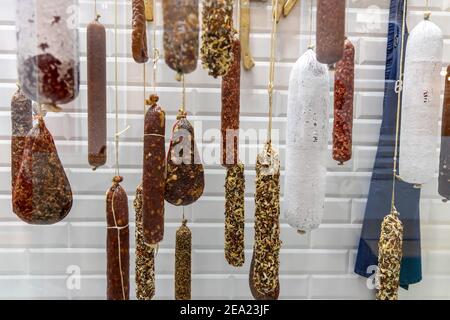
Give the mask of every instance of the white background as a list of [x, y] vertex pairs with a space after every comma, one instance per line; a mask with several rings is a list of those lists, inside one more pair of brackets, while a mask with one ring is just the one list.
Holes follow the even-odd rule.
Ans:
[[[65, 167], [75, 195], [72, 211], [63, 222], [50, 226], [29, 226], [18, 220], [11, 211], [10, 178], [10, 99], [15, 89], [16, 76], [15, 0], [2, 0], [0, 10], [0, 298], [35, 298], [104, 299], [106, 294], [105, 275], [105, 192], [110, 185], [113, 174], [114, 90], [114, 1], [98, 1], [101, 20], [108, 28], [109, 164], [93, 173], [87, 165], [85, 25], [93, 19], [93, 0], [80, 0], [80, 38], [82, 87], [77, 102], [66, 106], [62, 114], [49, 114], [47, 123], [55, 137], [60, 156]], [[340, 167], [329, 156], [325, 218], [320, 228], [305, 236], [300, 236], [282, 221], [281, 282], [281, 298], [333, 298], [372, 299], [375, 293], [366, 287], [366, 280], [352, 273], [381, 120], [388, 9], [388, 0], [349, 0], [348, 19], [348, 33], [356, 48], [356, 74], [354, 155], [351, 161]], [[193, 298], [215, 298], [232, 299], [251, 298], [247, 277], [253, 241], [253, 214], [254, 170], [252, 165], [247, 166], [246, 238], [247, 262], [243, 268], [236, 269], [227, 265], [223, 252], [223, 191], [224, 171], [219, 165], [206, 165], [206, 187], [204, 196], [186, 211], [193, 234]], [[134, 63], [130, 55], [131, 24], [131, 1], [120, 0], [119, 64], [120, 126], [131, 125], [131, 129], [122, 137], [120, 156], [124, 181], [130, 200], [130, 219], [134, 220], [132, 200], [141, 175], [142, 143], [142, 66]], [[399, 298], [450, 298], [450, 204], [443, 204], [437, 193], [437, 182], [433, 181], [424, 187], [421, 205], [424, 279], [420, 284], [412, 286], [409, 292], [401, 290]], [[267, 3], [252, 3], [252, 50], [257, 62], [255, 69], [242, 75], [241, 128], [266, 129], [268, 65], [270, 29], [270, 8]], [[309, 1], [303, 0], [280, 25], [277, 57], [274, 129], [279, 129], [281, 157], [284, 161], [284, 131], [289, 71], [295, 61], [306, 49], [308, 39]], [[202, 142], [202, 130], [220, 127], [220, 82], [209, 77], [199, 64], [199, 69], [187, 77], [187, 108], [197, 126], [197, 142], [201, 145], [218, 145], [207, 136]], [[166, 234], [157, 257], [157, 298], [173, 299], [174, 235], [182, 214], [181, 209], [166, 205]], [[180, 89], [173, 72], [166, 67], [161, 59], [158, 75], [160, 101], [169, 114], [167, 128], [168, 136], [181, 100]], [[450, 64], [450, 0], [431, 0], [432, 20], [442, 28], [445, 37], [444, 66]], [[409, 0], [409, 28], [414, 27], [422, 18], [425, 0]], [[66, 285], [67, 271], [72, 264], [81, 267], [81, 289], [69, 290]], [[158, 0], [157, 16], [158, 46], [161, 50], [161, 6]], [[252, 153], [263, 141], [252, 140], [244, 149]], [[131, 294], [134, 299], [134, 264], [131, 265]], [[134, 226], [132, 222], [130, 236], [134, 248]], [[254, 159], [247, 156], [246, 163], [253, 163]]]

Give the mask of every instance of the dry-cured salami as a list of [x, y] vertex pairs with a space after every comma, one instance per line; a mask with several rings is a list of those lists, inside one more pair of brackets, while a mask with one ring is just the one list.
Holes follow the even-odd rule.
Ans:
[[195, 140], [193, 127], [186, 117], [186, 113], [180, 110], [177, 116], [177, 120], [173, 127], [171, 139], [167, 157], [167, 172], [165, 190], [165, 200], [174, 205], [179, 206], [185, 206], [194, 203], [203, 194], [204, 186], [204, 170], [199, 155]]
[[354, 79], [354, 66], [355, 50], [352, 42], [346, 38], [344, 46], [344, 55], [342, 59], [336, 63], [335, 68], [334, 93], [334, 115], [333, 138], [333, 159], [337, 161], [341, 164], [351, 159], [352, 155], [352, 140], [353, 118]]
[[107, 133], [106, 104], [107, 100], [106, 91], [106, 36], [105, 27], [99, 22], [98, 18], [87, 26], [87, 84], [88, 106], [88, 163], [95, 169], [105, 164], [107, 159], [107, 150], [106, 139]]
[[146, 25], [145, 8], [144, 0], [132, 0], [132, 29], [133, 27], [132, 36], [132, 52], [135, 62], [139, 63], [143, 63], [147, 62], [149, 58], [148, 54]]
[[148, 102], [150, 106], [145, 115], [144, 132], [144, 157], [143, 162], [144, 166], [143, 175], [143, 208], [142, 217], [144, 240], [149, 244], [157, 244], [163, 239], [164, 233], [164, 204], [165, 180], [165, 113], [161, 107], [157, 104], [158, 100], [158, 95], [152, 95]]
[[237, 267], [243, 266], [245, 261], [244, 242], [245, 220], [244, 204], [245, 202], [245, 185], [244, 166], [241, 162], [237, 164], [229, 167], [228, 166], [225, 183], [225, 258], [230, 265]]
[[203, 68], [207, 70], [209, 74], [215, 78], [226, 75], [232, 63], [232, 46], [234, 33], [232, 17], [233, 13], [233, 0], [203, 0], [202, 23], [202, 43], [200, 52]]
[[106, 198], [107, 241], [107, 300], [129, 300], [129, 236], [128, 213], [128, 198], [126, 193], [120, 184], [124, 180], [119, 176], [114, 176], [111, 188], [107, 191]]
[[440, 195], [446, 199], [450, 199], [450, 64], [447, 68], [447, 72], [445, 78], [445, 87], [443, 108], [442, 119], [441, 142], [440, 157], [439, 180], [438, 189]]
[[133, 203], [135, 211], [135, 222], [136, 226], [135, 230], [136, 250], [135, 276], [136, 284], [136, 295], [138, 300], [151, 300], [155, 294], [155, 247], [146, 243], [144, 238], [142, 208], [142, 185], [139, 185], [136, 190], [135, 198]]
[[187, 226], [187, 220], [183, 219], [182, 224], [178, 229], [176, 233], [175, 263], [175, 300], [191, 300], [191, 262], [192, 240], [192, 235], [190, 230]]
[[279, 278], [279, 252], [281, 247], [279, 218], [280, 212], [280, 164], [278, 154], [272, 147], [270, 143], [267, 143], [264, 149], [257, 157], [256, 170], [255, 216], [255, 235], [252, 260], [250, 268], [249, 281], [251, 292], [254, 298], [258, 300], [274, 300], [278, 299], [280, 289]]
[[227, 75], [222, 78], [222, 99], [221, 122], [222, 143], [221, 147], [222, 155], [222, 165], [226, 166], [231, 165], [235, 165], [238, 163], [239, 155], [239, 124], [240, 102], [240, 73], [241, 69], [240, 64], [240, 41], [236, 38], [233, 43], [233, 62]]
[[317, 0], [317, 36], [316, 40], [317, 52], [317, 60], [324, 64], [333, 64], [342, 59], [344, 47], [345, 31], [345, 0]]
[[32, 106], [32, 101], [25, 96], [19, 87], [11, 99], [11, 126], [12, 130], [11, 143], [11, 179], [12, 187], [14, 190], [15, 181], [19, 172], [22, 161], [22, 158], [27, 134], [31, 130], [33, 125]]
[[165, 63], [173, 70], [181, 74], [187, 74], [192, 72], [196, 69], [197, 65], [199, 46], [199, 15], [198, 0], [164, 0], [162, 4], [163, 9], [164, 31], [163, 40]]
[[28, 134], [26, 138], [21, 167], [15, 182], [13, 193], [13, 211], [19, 218], [28, 223], [33, 224], [52, 224], [60, 221], [66, 217], [72, 206], [72, 193], [71, 188], [63, 167], [60, 161], [53, 138], [51, 134], [46, 127], [43, 117], [39, 116], [36, 124]]

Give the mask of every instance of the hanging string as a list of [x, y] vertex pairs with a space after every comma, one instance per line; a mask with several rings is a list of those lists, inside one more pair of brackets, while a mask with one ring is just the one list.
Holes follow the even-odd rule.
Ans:
[[154, 0], [153, 3], [153, 8], [154, 12], [153, 17], [153, 55], [152, 59], [153, 67], [153, 80], [152, 84], [154, 93], [156, 94], [156, 85], [157, 71], [157, 67], [158, 61], [160, 56], [159, 51], [156, 46], [156, 38], [157, 40], [156, 31], [156, 0]]
[[119, 138], [118, 131], [119, 123], [118, 100], [118, 35], [117, 37], [118, 29], [118, 0], [115, 0], [115, 22], [114, 26], [115, 38], [115, 133], [116, 131], [115, 138], [115, 175], [118, 176], [120, 175], [119, 164]]
[[186, 99], [186, 94], [185, 79], [185, 75], [183, 74], [181, 75], [182, 87], [182, 102], [181, 109], [179, 109], [183, 112], [181, 113], [185, 113]]
[[94, 0], [94, 12], [95, 20], [98, 20], [100, 17], [99, 13], [98, 15], [97, 6], [97, 0]]
[[393, 164], [393, 177], [392, 190], [391, 207], [391, 211], [396, 211], [395, 206], [395, 195], [396, 179], [398, 178], [397, 171], [398, 153], [400, 121], [400, 115], [402, 96], [401, 94], [403, 89], [403, 73], [404, 65], [403, 67], [404, 54], [405, 40], [406, 18], [407, 4], [407, 0], [404, 0], [402, 25], [402, 29], [401, 33], [402, 35], [401, 39], [400, 60], [399, 78], [395, 85], [395, 91], [398, 95], [397, 100], [396, 120], [395, 137], [395, 142]]
[[431, 15], [431, 13], [429, 5], [429, 0], [426, 0], [426, 10], [424, 14], [424, 18], [425, 20], [429, 20]]
[[310, 9], [309, 26], [309, 42], [308, 49], [313, 49], [314, 47], [314, 43], [313, 45], [312, 40], [313, 26], [312, 28], [313, 20], [313, 1], [315, 0], [310, 0]]
[[271, 144], [272, 138], [272, 124], [273, 102], [274, 76], [275, 76], [275, 65], [276, 45], [277, 23], [276, 19], [276, 15], [278, 4], [278, 0], [272, 0], [272, 21], [271, 44], [270, 60], [269, 77], [268, 93], [269, 97], [269, 119], [268, 130], [267, 143]]

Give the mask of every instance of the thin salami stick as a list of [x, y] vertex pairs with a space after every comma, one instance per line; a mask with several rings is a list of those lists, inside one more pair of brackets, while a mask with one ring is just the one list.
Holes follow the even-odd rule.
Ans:
[[350, 160], [352, 156], [352, 140], [353, 118], [354, 81], [354, 67], [355, 49], [352, 43], [349, 39], [346, 39], [344, 46], [344, 54], [343, 59], [336, 63], [335, 68], [334, 99], [334, 115], [333, 138], [333, 159], [339, 162], [341, 165], [345, 162]]
[[106, 36], [105, 27], [99, 22], [98, 18], [87, 26], [87, 82], [88, 104], [88, 163], [95, 169], [105, 164], [107, 159], [106, 148], [107, 150], [106, 139], [107, 134], [106, 107]]
[[225, 258], [230, 265], [237, 267], [243, 266], [245, 261], [244, 243], [245, 221], [244, 202], [245, 204], [245, 186], [244, 165], [241, 163], [227, 168], [225, 187]]
[[317, 35], [316, 42], [317, 60], [324, 64], [333, 64], [342, 59], [344, 47], [345, 29], [345, 0], [317, 0]]
[[440, 161], [439, 176], [438, 191], [441, 196], [445, 198], [446, 202], [450, 197], [450, 64], [447, 68], [447, 72], [445, 78], [445, 87], [442, 120], [441, 138]]
[[144, 236], [142, 209], [142, 185], [137, 187], [135, 199], [133, 203], [135, 210], [135, 220], [136, 228], [135, 232], [136, 246], [136, 259], [135, 268], [136, 278], [135, 276], [136, 284], [136, 295], [138, 300], [151, 300], [155, 294], [155, 250], [154, 246], [145, 243]]
[[208, 74], [216, 78], [227, 74], [232, 63], [233, 23], [232, 17], [233, 13], [233, 0], [217, 0], [213, 1], [207, 0], [203, 0], [202, 23], [202, 43], [200, 51], [203, 68], [208, 70]]
[[199, 46], [199, 15], [198, 0], [164, 0], [162, 3], [163, 10], [164, 30], [163, 42], [164, 48], [164, 55], [166, 64], [173, 70], [181, 74], [187, 74], [192, 72], [196, 69], [197, 65]]
[[192, 235], [190, 230], [187, 226], [187, 220], [183, 218], [182, 225], [178, 229], [176, 233], [175, 265], [175, 300], [191, 300], [191, 262], [192, 240]]
[[237, 165], [239, 157], [239, 124], [240, 102], [240, 73], [241, 69], [240, 64], [240, 41], [236, 38], [233, 43], [233, 62], [227, 75], [222, 78], [222, 102], [221, 119], [222, 145], [222, 165], [226, 166], [231, 165]]
[[52, 224], [60, 221], [66, 217], [72, 206], [72, 194], [71, 187], [59, 158], [53, 138], [51, 134], [46, 127], [43, 117], [39, 115], [37, 124], [33, 128], [27, 135], [24, 148], [21, 167], [15, 182], [13, 193], [13, 211], [22, 220], [30, 224]]
[[120, 184], [123, 180], [121, 176], [115, 176], [111, 187], [108, 191], [106, 197], [107, 241], [107, 300], [129, 300], [129, 236], [128, 213], [128, 198], [126, 193]]
[[144, 165], [143, 172], [143, 226], [144, 238], [147, 244], [156, 244], [162, 241], [164, 234], [164, 204], [165, 182], [165, 113], [157, 103], [159, 99], [157, 95], [152, 95], [147, 103], [151, 105], [145, 114], [144, 135], [144, 157], [143, 161]]
[[240, 14], [240, 24], [239, 22], [240, 28], [239, 33], [241, 45], [243, 63], [245, 70], [250, 70], [254, 67], [255, 63], [252, 55], [250, 49], [250, 29], [251, 25], [250, 4], [250, 0], [239, 0]]
[[135, 62], [139, 63], [143, 63], [147, 62], [149, 58], [148, 54], [147, 41], [146, 26], [145, 7], [144, 0], [132, 0], [132, 14], [133, 12], [132, 21], [132, 29], [133, 27], [132, 36], [132, 52]]
[[180, 110], [177, 116], [177, 121], [173, 127], [171, 140], [167, 157], [167, 173], [165, 189], [165, 200], [174, 205], [179, 206], [185, 206], [193, 203], [198, 200], [203, 193], [205, 184], [204, 179], [204, 170], [198, 152], [195, 141], [194, 133], [194, 129], [190, 122], [186, 119], [186, 113]]
[[280, 289], [279, 278], [279, 251], [281, 246], [280, 235], [279, 217], [280, 211], [280, 164], [277, 152], [267, 143], [264, 149], [257, 157], [256, 170], [255, 217], [255, 236], [252, 261], [250, 268], [249, 281], [251, 292], [254, 298], [258, 300], [274, 300], [278, 299]]
[[22, 161], [23, 152], [25, 147], [26, 136], [33, 126], [32, 109], [32, 101], [26, 97], [19, 87], [13, 96], [11, 102], [11, 126], [12, 130], [11, 143], [11, 176], [12, 190], [14, 190], [15, 181], [18, 175]]

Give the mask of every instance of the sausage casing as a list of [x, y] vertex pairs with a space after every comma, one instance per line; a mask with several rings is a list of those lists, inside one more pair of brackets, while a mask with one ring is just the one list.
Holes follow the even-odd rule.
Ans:
[[343, 58], [335, 64], [334, 94], [334, 114], [333, 137], [333, 159], [337, 161], [341, 164], [351, 159], [352, 155], [352, 140], [353, 118], [354, 81], [354, 67], [355, 49], [352, 43], [349, 39], [345, 39], [344, 54]]
[[439, 175], [438, 192], [442, 196], [446, 199], [450, 199], [450, 65], [447, 67], [447, 71], [445, 79], [445, 87], [443, 108], [442, 119], [441, 140], [440, 161]]
[[317, 33], [316, 44], [317, 60], [324, 64], [333, 64], [342, 59], [344, 47], [345, 31], [345, 0], [317, 0]]
[[200, 198], [203, 193], [205, 183], [204, 180], [204, 170], [199, 155], [194, 136], [194, 129], [190, 122], [186, 119], [186, 115], [181, 112], [178, 114], [178, 119], [173, 128], [172, 135], [167, 157], [167, 173], [165, 189], [165, 200], [174, 205], [178, 206], [182, 205], [185, 206], [193, 203]]
[[144, 165], [143, 176], [143, 226], [144, 238], [147, 244], [157, 244], [163, 239], [164, 233], [164, 204], [165, 182], [165, 113], [158, 104], [157, 106], [158, 98], [155, 94], [150, 97], [150, 106], [145, 115], [144, 132], [144, 157], [143, 161]]
[[32, 128], [33, 124], [32, 111], [32, 101], [25, 96], [19, 87], [13, 96], [11, 102], [11, 126], [12, 130], [11, 143], [11, 179], [12, 187], [14, 190], [14, 185], [21, 166], [23, 153], [25, 146], [26, 137], [28, 133]]
[[115, 176], [111, 188], [107, 191], [106, 200], [107, 239], [107, 300], [129, 300], [129, 237], [128, 214], [128, 198], [125, 190], [121, 187], [122, 177]]
[[138, 63], [143, 63], [147, 62], [149, 58], [148, 54], [146, 25], [145, 8], [144, 0], [132, 0], [132, 29], [133, 27], [132, 36], [132, 49], [133, 59]]
[[163, 9], [164, 29], [163, 41], [165, 61], [170, 68], [178, 73], [187, 74], [192, 72], [196, 69], [197, 65], [199, 46], [199, 15], [198, 0], [164, 0], [162, 4]]
[[13, 211], [22, 220], [30, 224], [52, 224], [60, 221], [66, 217], [72, 206], [73, 201], [71, 187], [59, 158], [55, 144], [52, 135], [48, 130], [42, 117], [40, 116], [37, 123], [28, 134], [26, 138], [21, 167], [15, 182], [13, 193]]
[[192, 234], [190, 230], [187, 226], [187, 220], [183, 220], [182, 225], [178, 229], [176, 233], [175, 263], [175, 300], [191, 300], [191, 263], [192, 241]]
[[106, 115], [107, 109], [106, 105], [107, 101], [106, 64], [106, 34], [105, 27], [96, 20], [87, 25], [87, 84], [88, 106], [88, 162], [93, 168], [97, 168], [105, 164], [107, 159], [107, 146], [106, 142], [107, 132], [107, 122]]
[[221, 143], [222, 159], [222, 165], [226, 166], [231, 165], [237, 165], [239, 157], [239, 124], [240, 102], [240, 73], [241, 69], [240, 64], [241, 55], [239, 39], [234, 39], [233, 46], [233, 62], [227, 75], [222, 78], [222, 99], [221, 122], [222, 144]]

